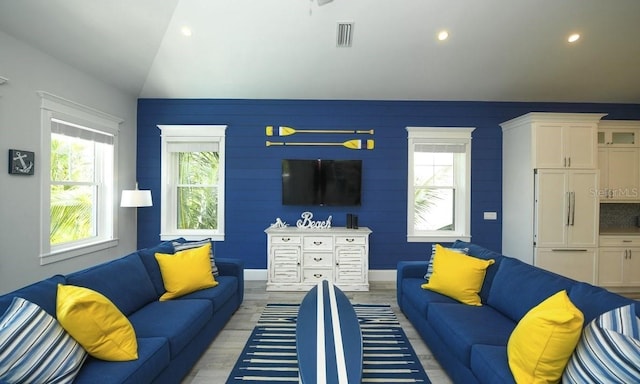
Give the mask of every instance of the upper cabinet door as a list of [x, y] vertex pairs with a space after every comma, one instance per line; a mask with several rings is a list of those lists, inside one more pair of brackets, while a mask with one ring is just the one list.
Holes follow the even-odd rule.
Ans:
[[568, 123], [564, 122], [562, 123], [540, 123], [536, 125], [534, 133], [535, 137], [535, 168], [548, 169], [568, 168], [573, 169], [597, 169], [597, 128], [596, 124], [590, 124]]

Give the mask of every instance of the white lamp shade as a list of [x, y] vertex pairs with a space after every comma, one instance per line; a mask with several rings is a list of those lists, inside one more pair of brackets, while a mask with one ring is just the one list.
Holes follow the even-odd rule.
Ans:
[[152, 196], [150, 190], [122, 190], [121, 200], [120, 207], [147, 207], [152, 206]]

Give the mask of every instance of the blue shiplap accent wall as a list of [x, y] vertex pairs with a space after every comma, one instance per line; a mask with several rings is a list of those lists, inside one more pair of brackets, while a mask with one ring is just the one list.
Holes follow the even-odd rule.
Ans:
[[[529, 112], [574, 112], [609, 113], [606, 119], [640, 119], [640, 105], [624, 104], [517, 103], [469, 102], [277, 100], [172, 99], [140, 99], [138, 103], [137, 162], [137, 178], [141, 188], [151, 189], [155, 200], [153, 207], [138, 209], [138, 248], [150, 246], [159, 242], [160, 222], [160, 135], [159, 124], [227, 124], [226, 205], [226, 240], [215, 245], [215, 252], [220, 257], [237, 257], [244, 260], [246, 268], [266, 269], [266, 236], [263, 231], [278, 217], [293, 225], [305, 208], [281, 205], [281, 160], [287, 158], [363, 159], [363, 204], [359, 207], [308, 207], [318, 220], [333, 215], [333, 226], [345, 226], [346, 213], [358, 214], [360, 226], [370, 227], [373, 232], [370, 239], [370, 269], [395, 269], [398, 260], [424, 260], [430, 251], [430, 244], [406, 242], [407, 126], [475, 127], [472, 143], [472, 242], [497, 251], [501, 250], [502, 137], [500, 123]], [[283, 125], [301, 129], [375, 129], [375, 135], [297, 134], [283, 139], [289, 141], [344, 141], [354, 138], [375, 139], [375, 150], [352, 150], [341, 147], [265, 147], [265, 140], [277, 141], [281, 138], [265, 136], [265, 125]], [[498, 221], [483, 221], [483, 211], [498, 211]]]

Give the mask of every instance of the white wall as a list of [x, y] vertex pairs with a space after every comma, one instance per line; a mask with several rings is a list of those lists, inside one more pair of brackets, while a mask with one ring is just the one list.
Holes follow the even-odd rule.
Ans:
[[[124, 93], [35, 49], [0, 31], [0, 76], [8, 78], [9, 82], [0, 86], [0, 294], [4, 293], [55, 274], [64, 274], [127, 254], [136, 248], [135, 210], [118, 208], [119, 245], [115, 248], [43, 266], [39, 263], [40, 201], [40, 186], [41, 172], [47, 172], [39, 167], [40, 143], [40, 99], [36, 92], [44, 91], [125, 119], [120, 127], [118, 161], [118, 199], [120, 189], [133, 187], [135, 182], [136, 118], [137, 101], [135, 96]], [[16, 176], [8, 174], [8, 149], [21, 149], [35, 152], [36, 163], [35, 176]]]

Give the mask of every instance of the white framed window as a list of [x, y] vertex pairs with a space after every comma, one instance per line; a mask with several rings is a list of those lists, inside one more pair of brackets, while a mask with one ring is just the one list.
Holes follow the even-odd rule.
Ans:
[[220, 241], [224, 240], [225, 144], [226, 125], [158, 125], [162, 135], [161, 164], [161, 240], [168, 240], [180, 237], [190, 240], [209, 238]]
[[41, 99], [42, 154], [41, 159], [42, 198], [41, 203], [41, 244], [40, 261], [42, 265], [94, 252], [117, 245], [115, 217], [115, 170], [119, 126], [123, 120], [117, 117], [45, 92], [38, 92]]
[[470, 241], [471, 155], [471, 134], [475, 128], [407, 127], [408, 135], [408, 177], [407, 238], [409, 242], [451, 242], [457, 239]]

